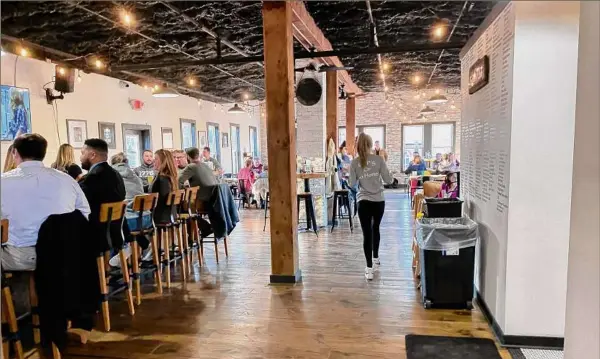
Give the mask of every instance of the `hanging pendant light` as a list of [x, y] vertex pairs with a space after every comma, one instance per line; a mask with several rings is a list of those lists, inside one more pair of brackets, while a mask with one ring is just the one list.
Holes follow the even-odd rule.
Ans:
[[429, 104], [442, 104], [447, 102], [448, 101], [447, 97], [441, 94], [435, 94], [426, 102]]
[[180, 94], [175, 90], [171, 88], [167, 87], [161, 87], [163, 86], [159, 87], [155, 87], [152, 96], [158, 98], [174, 98], [179, 96]]
[[418, 120], [422, 120], [427, 118], [423, 115], [423, 114], [419, 114], [416, 118]]
[[434, 111], [431, 107], [427, 106], [423, 108], [420, 112], [421, 114], [425, 115], [435, 113], [435, 109]]
[[234, 113], [238, 114], [241, 113], [245, 113], [245, 111], [241, 108], [239, 107], [237, 103], [227, 111], [229, 112], [227, 113]]

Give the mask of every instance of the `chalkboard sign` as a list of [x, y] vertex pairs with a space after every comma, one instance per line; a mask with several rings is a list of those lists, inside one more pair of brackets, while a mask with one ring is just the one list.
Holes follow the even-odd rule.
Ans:
[[478, 60], [470, 67], [469, 72], [469, 94], [473, 94], [482, 88], [486, 86], [489, 81], [489, 59], [487, 55]]

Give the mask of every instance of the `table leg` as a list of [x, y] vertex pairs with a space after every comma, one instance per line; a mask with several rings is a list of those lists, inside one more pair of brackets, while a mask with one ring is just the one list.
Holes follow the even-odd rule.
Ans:
[[307, 193], [311, 192], [310, 191], [310, 180], [307, 178], [305, 178], [304, 181], [304, 191]]

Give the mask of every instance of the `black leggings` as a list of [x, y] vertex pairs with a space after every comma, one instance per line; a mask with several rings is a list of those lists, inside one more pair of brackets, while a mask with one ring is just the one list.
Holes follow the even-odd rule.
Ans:
[[385, 201], [378, 202], [363, 200], [358, 202], [358, 214], [363, 233], [363, 247], [365, 256], [367, 263], [367, 267], [372, 268], [372, 257], [379, 258], [380, 231], [380, 224], [384, 213], [385, 205]]

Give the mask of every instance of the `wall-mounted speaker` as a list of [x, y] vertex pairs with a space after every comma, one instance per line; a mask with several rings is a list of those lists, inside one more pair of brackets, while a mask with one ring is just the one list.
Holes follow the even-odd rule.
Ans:
[[75, 74], [75, 69], [62, 66], [55, 66], [55, 79], [54, 90], [64, 93], [69, 93], [74, 92]]
[[312, 106], [319, 102], [322, 95], [322, 86], [316, 79], [308, 77], [310, 78], [304, 78], [297, 83], [296, 90], [296, 96], [298, 100], [302, 105], [307, 106]]

